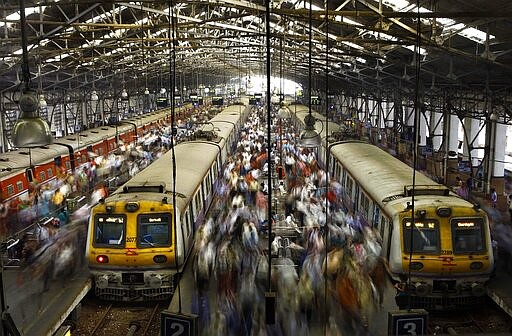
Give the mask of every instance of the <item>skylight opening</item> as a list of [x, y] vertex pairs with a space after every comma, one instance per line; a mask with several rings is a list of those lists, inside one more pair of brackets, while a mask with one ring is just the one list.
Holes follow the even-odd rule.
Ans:
[[[415, 50], [415, 45], [405, 45], [407, 46], [402, 46], [405, 48], [411, 50], [414, 54]], [[420, 47], [419, 54], [423, 56], [427, 55], [427, 52], [425, 48]]]
[[58, 62], [70, 56], [70, 54], [66, 53], [64, 53], [52, 58], [46, 59], [45, 63], [46, 62], [49, 63], [54, 62]]
[[[39, 6], [37, 7], [26, 7], [25, 10], [25, 16], [27, 16], [36, 13], [41, 13], [45, 11], [46, 6]], [[16, 11], [16, 12], [10, 14], [5, 17], [5, 21], [19, 21], [20, 19], [20, 11]], [[0, 22], [0, 27], [4, 26], [6, 25], [10, 27], [15, 23], [8, 22]]]
[[[310, 4], [309, 2], [301, 1], [296, 4], [294, 8], [297, 9], [304, 9], [304, 8], [308, 9], [310, 8]], [[322, 10], [324, 9], [313, 4], [311, 4], [311, 7], [312, 11]]]
[[[20, 49], [15, 51], [12, 53], [15, 55], [21, 55], [23, 53], [23, 49]], [[32, 44], [27, 46], [27, 50], [33, 49], [31, 48], [35, 45]]]
[[336, 21], [345, 23], [350, 25], [359, 26], [363, 26], [362, 24], [350, 19], [346, 17], [343, 17], [338, 15], [333, 19]]
[[141, 25], [140, 26], [144, 24], [147, 24], [149, 20], [149, 18], [148, 17], [144, 17], [143, 19], [135, 21], [136, 26], [137, 25]]
[[[109, 11], [93, 17], [92, 18], [85, 21], [85, 23], [95, 23], [99, 21], [103, 21], [103, 20], [112, 16], [112, 12]], [[115, 14], [117, 14], [119, 10], [117, 7], [114, 11]]]
[[[444, 31], [449, 33], [450, 32], [458, 31], [457, 34], [480, 44], [484, 44], [486, 40], [486, 33], [482, 31], [475, 28], [469, 27], [463, 24], [448, 18], [440, 18], [436, 20], [444, 26]], [[390, 7], [395, 11], [416, 11], [417, 7], [415, 5], [411, 5], [408, 1], [404, 0], [385, 0], [381, 3]], [[419, 11], [422, 13], [432, 13], [429, 9], [420, 6]], [[489, 39], [493, 39], [496, 37], [493, 35], [489, 35]], [[422, 20], [423, 22], [427, 23], [427, 20]], [[374, 0], [375, 2], [379, 2], [379, 0]]]
[[346, 45], [355, 49], [361, 50], [365, 48], [357, 44], [347, 41], [342, 41], [341, 43], [345, 44]]

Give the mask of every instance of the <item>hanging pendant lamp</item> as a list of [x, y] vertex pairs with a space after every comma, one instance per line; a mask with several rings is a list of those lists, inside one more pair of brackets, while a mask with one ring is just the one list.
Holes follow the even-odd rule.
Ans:
[[19, 117], [14, 126], [12, 132], [12, 139], [14, 147], [35, 147], [44, 146], [53, 143], [53, 137], [49, 126], [39, 115], [39, 100], [37, 94], [30, 87], [30, 76], [28, 56], [26, 30], [25, 7], [24, 0], [19, 0], [20, 10], [20, 14], [23, 58], [22, 67], [23, 80], [25, 84], [22, 94], [19, 100], [20, 113]]

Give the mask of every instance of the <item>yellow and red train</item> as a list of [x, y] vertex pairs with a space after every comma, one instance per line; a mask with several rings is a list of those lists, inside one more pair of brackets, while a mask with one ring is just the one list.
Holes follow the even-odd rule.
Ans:
[[105, 199], [92, 208], [89, 222], [86, 253], [88, 266], [93, 278], [95, 295], [103, 299], [119, 301], [168, 300], [174, 292], [177, 274], [181, 272], [190, 252], [196, 228], [203, 218], [212, 200], [215, 190], [215, 184], [230, 151], [235, 147], [250, 108], [243, 105], [231, 105], [220, 112], [198, 131], [194, 140], [181, 142], [127, 182]]

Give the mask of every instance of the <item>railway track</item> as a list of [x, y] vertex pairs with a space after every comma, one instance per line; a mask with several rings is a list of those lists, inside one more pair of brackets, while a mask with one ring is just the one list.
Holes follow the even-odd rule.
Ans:
[[490, 299], [487, 299], [485, 304], [477, 307], [464, 310], [437, 312], [429, 312], [428, 332], [432, 335], [468, 335], [481, 334], [486, 335], [499, 334], [503, 335], [508, 334], [512, 335], [512, 318], [507, 314]]
[[154, 336], [159, 335], [160, 329], [160, 312], [168, 306], [170, 302], [138, 302], [134, 303], [118, 302], [105, 302], [89, 296], [82, 301], [79, 318], [72, 330], [73, 335], [86, 336]]

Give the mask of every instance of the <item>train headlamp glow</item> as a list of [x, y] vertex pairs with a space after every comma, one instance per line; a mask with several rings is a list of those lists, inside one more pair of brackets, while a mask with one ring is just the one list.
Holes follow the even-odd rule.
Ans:
[[162, 276], [157, 274], [152, 274], [149, 278], [149, 284], [151, 288], [160, 288], [162, 285]]
[[139, 204], [136, 202], [128, 202], [125, 206], [125, 210], [128, 212], [134, 212], [138, 210], [139, 208]]
[[99, 263], [108, 263], [109, 261], [109, 260], [108, 256], [104, 255], [99, 255], [96, 257], [96, 261]]
[[107, 288], [109, 280], [108, 275], [104, 275], [106, 274], [102, 275], [101, 275], [96, 278], [96, 287], [100, 288], [102, 289]]

